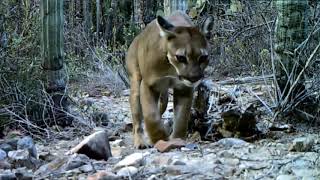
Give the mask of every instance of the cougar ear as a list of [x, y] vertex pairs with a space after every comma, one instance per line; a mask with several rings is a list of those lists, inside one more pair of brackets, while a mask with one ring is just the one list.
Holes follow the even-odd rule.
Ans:
[[168, 39], [171, 38], [175, 37], [175, 33], [173, 32], [174, 26], [162, 17], [161, 16], [157, 16], [157, 20], [156, 18], [157, 25], [160, 31], [160, 36], [163, 37], [167, 37]]
[[209, 16], [211, 17], [207, 17], [205, 21], [203, 23], [201, 27], [201, 31], [205, 36], [208, 40], [210, 38], [211, 34], [211, 30], [213, 29], [214, 21], [213, 17]]

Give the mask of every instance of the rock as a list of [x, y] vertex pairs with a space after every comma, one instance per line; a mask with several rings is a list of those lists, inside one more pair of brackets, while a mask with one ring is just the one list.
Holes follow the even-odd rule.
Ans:
[[124, 146], [125, 145], [124, 141], [122, 139], [118, 139], [114, 141], [111, 141], [110, 143], [112, 147], [116, 147], [119, 146], [117, 147]]
[[171, 150], [172, 149], [183, 147], [187, 144], [186, 143], [184, 140], [180, 139], [176, 138], [178, 139], [173, 139], [168, 141], [160, 140], [153, 146], [160, 152], [167, 152]]
[[147, 180], [160, 180], [159, 176], [158, 178], [157, 175], [154, 175], [154, 174], [150, 176]]
[[187, 166], [171, 165], [167, 165], [169, 166], [165, 166], [164, 169], [167, 174], [176, 176], [179, 175], [186, 173], [194, 172], [195, 171], [191, 168]]
[[15, 174], [13, 173], [2, 173], [4, 174], [0, 173], [0, 180], [16, 180], [17, 178]]
[[92, 165], [91, 164], [87, 164], [82, 166], [78, 169], [82, 172], [85, 173], [92, 172], [94, 169]]
[[137, 174], [138, 173], [138, 169], [136, 167], [132, 166], [127, 166], [129, 167], [124, 167], [119, 170], [118, 169], [117, 175], [120, 176], [131, 177]]
[[81, 154], [74, 154], [74, 155], [70, 157], [66, 164], [65, 164], [63, 169], [67, 171], [70, 170], [77, 168], [86, 164], [89, 162], [89, 158], [85, 155]]
[[195, 143], [189, 143], [191, 144], [186, 144], [185, 147], [186, 148], [190, 150], [195, 150], [199, 149], [199, 145]]
[[122, 93], [123, 96], [129, 96], [130, 94], [130, 89], [125, 89], [127, 90], [123, 90]]
[[96, 112], [92, 114], [92, 118], [94, 122], [100, 122], [103, 124], [101, 125], [107, 126], [109, 122], [108, 114], [104, 112]]
[[41, 166], [35, 173], [37, 175], [43, 176], [44, 175], [51, 174], [55, 172], [59, 171], [64, 164], [68, 162], [68, 159], [69, 158], [61, 156], [63, 157], [60, 157], [48, 163]]
[[115, 168], [119, 168], [127, 166], [135, 166], [137, 167], [142, 165], [143, 163], [143, 158], [151, 153], [148, 152], [144, 152], [146, 153], [134, 153], [125, 157], [124, 159], [119, 162], [115, 165]]
[[296, 180], [298, 179], [294, 176], [290, 175], [280, 175], [275, 179], [278, 180]]
[[200, 142], [201, 140], [201, 134], [197, 131], [195, 131], [190, 138], [190, 141], [193, 142]]
[[31, 169], [35, 169], [39, 164], [39, 161], [30, 155], [30, 152], [26, 149], [19, 149], [21, 150], [11, 151], [8, 153], [9, 161], [16, 167], [26, 167]]
[[51, 152], [45, 151], [39, 152], [39, 156], [38, 154], [39, 159], [43, 160], [44, 161], [49, 162], [55, 159], [55, 156], [50, 153]]
[[10, 145], [12, 148], [12, 150], [16, 150], [17, 148], [17, 144], [19, 139], [17, 138], [11, 138], [13, 139], [6, 140], [6, 144]]
[[151, 158], [153, 159], [149, 161], [151, 161], [150, 163], [157, 166], [162, 167], [162, 166], [170, 164], [171, 161], [172, 163], [172, 160], [170, 156], [157, 156], [153, 158]]
[[7, 156], [7, 154], [4, 150], [0, 149], [0, 161], [5, 160]]
[[289, 151], [306, 152], [311, 151], [314, 144], [314, 139], [310, 137], [302, 137], [294, 139], [292, 144], [290, 145], [289, 150]]
[[18, 178], [16, 179], [23, 180], [33, 180], [34, 178], [33, 173], [29, 171], [25, 168], [19, 168], [21, 169], [17, 169], [15, 173], [15, 176]]
[[219, 160], [221, 164], [229, 165], [232, 166], [236, 166], [240, 164], [240, 160], [239, 159], [227, 158], [220, 158]]
[[299, 177], [320, 177], [320, 170], [312, 169], [306, 169], [302, 168], [301, 170], [301, 168], [297, 169], [296, 168], [292, 168], [293, 174], [294, 174]]
[[33, 139], [29, 136], [25, 136], [27, 137], [24, 137], [18, 140], [17, 145], [17, 149], [27, 149], [32, 157], [37, 158], [37, 153], [36, 148], [34, 144]]
[[180, 160], [179, 160], [176, 159], [172, 161], [171, 165], [186, 165], [186, 163]]
[[104, 171], [100, 171], [93, 175], [88, 177], [87, 180], [114, 180], [119, 179], [118, 176], [111, 172]]
[[108, 133], [105, 131], [98, 131], [94, 133], [87, 137], [81, 142], [76, 146], [70, 150], [67, 154], [72, 154], [77, 153], [84, 154], [93, 159], [100, 160], [105, 159], [103, 160], [108, 160], [108, 158], [112, 156], [110, 146], [108, 137]]
[[220, 140], [217, 143], [217, 144], [222, 145], [227, 147], [238, 146], [249, 145], [247, 144], [250, 144], [245, 141], [237, 138], [224, 138]]
[[11, 164], [9, 163], [5, 160], [0, 160], [0, 169], [11, 169]]
[[0, 149], [4, 150], [7, 154], [9, 151], [13, 151], [14, 150], [12, 146], [6, 143], [2, 143], [4, 144], [0, 144]]

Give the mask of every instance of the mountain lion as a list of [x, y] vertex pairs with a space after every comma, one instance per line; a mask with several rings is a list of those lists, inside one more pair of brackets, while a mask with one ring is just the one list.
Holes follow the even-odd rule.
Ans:
[[[133, 41], [128, 50], [126, 62], [130, 80], [131, 87], [130, 96], [130, 101], [133, 124], [133, 132], [134, 146], [137, 148], [144, 148], [149, 145], [143, 140], [143, 129], [142, 120], [144, 120], [145, 127], [152, 144], [156, 143], [159, 140], [166, 140], [169, 138], [185, 138], [187, 133], [187, 126], [190, 116], [193, 94], [193, 90], [200, 82], [204, 75], [204, 70], [208, 64], [208, 45], [205, 36], [208, 31], [209, 24], [205, 22], [203, 30], [201, 31], [193, 25], [188, 16], [180, 12], [178, 12], [164, 19], [160, 16], [149, 24], [146, 27]], [[170, 136], [161, 121], [161, 115], [166, 109], [168, 98], [168, 89], [173, 87], [174, 109], [174, 118], [173, 131]]]

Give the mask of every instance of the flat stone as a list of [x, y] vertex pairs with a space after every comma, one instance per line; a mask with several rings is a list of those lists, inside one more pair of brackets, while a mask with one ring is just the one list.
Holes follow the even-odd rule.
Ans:
[[73, 154], [75, 153], [84, 154], [93, 159], [100, 160], [105, 159], [103, 160], [108, 160], [108, 158], [112, 156], [108, 137], [108, 133], [105, 131], [97, 131], [86, 138], [76, 146], [70, 150], [67, 154]]
[[124, 167], [118, 170], [117, 175], [119, 176], [130, 177], [136, 175], [138, 173], [138, 169], [136, 167], [132, 166], [127, 166], [129, 167]]
[[87, 180], [114, 180], [119, 179], [119, 177], [113, 173], [111, 172], [104, 171], [100, 171], [95, 174], [88, 177]]
[[137, 167], [142, 165], [143, 163], [143, 158], [151, 153], [148, 152], [144, 152], [146, 153], [134, 153], [125, 157], [124, 159], [119, 162], [115, 165], [115, 168], [119, 168], [127, 166], [135, 166]]
[[296, 180], [299, 178], [294, 177], [296, 176], [288, 175], [281, 175], [277, 176], [276, 180]]
[[171, 150], [172, 149], [184, 147], [186, 144], [187, 143], [183, 140], [178, 138], [177, 139], [173, 139], [168, 141], [160, 140], [153, 146], [160, 152], [167, 152]]
[[94, 169], [91, 164], [87, 164], [82, 166], [79, 168], [80, 171], [85, 173], [92, 172]]
[[289, 151], [306, 152], [311, 151], [314, 144], [314, 139], [310, 137], [302, 137], [294, 139], [292, 143], [289, 148]]

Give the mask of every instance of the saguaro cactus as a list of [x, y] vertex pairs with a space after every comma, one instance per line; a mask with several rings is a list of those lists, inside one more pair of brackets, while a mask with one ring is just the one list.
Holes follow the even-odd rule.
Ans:
[[45, 79], [44, 81], [45, 87], [46, 92], [50, 94], [53, 102], [52, 111], [48, 114], [55, 116], [52, 118], [58, 119], [63, 118], [63, 116], [67, 106], [67, 100], [65, 92], [66, 86], [66, 72], [64, 66], [63, 35], [63, 24], [64, 20], [63, 13], [63, 1], [59, 0], [41, 0], [41, 9], [42, 31], [41, 41], [43, 64], [42, 62], [42, 67], [44, 71], [44, 75]]
[[[295, 73], [299, 73], [300, 66], [304, 64], [301, 61], [300, 64], [295, 63], [296, 57], [295, 49], [305, 40], [308, 34], [308, 23], [309, 11], [308, 0], [276, 0], [276, 6], [278, 11], [278, 15], [276, 24], [275, 39], [275, 51], [277, 55], [278, 61], [277, 69], [278, 82], [281, 90], [285, 95], [291, 85], [291, 82], [294, 81]], [[301, 90], [301, 86], [296, 89], [300, 88]]]

